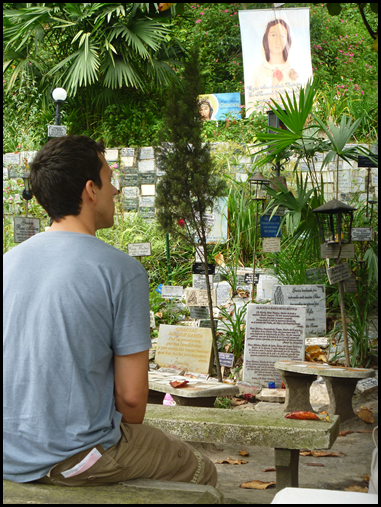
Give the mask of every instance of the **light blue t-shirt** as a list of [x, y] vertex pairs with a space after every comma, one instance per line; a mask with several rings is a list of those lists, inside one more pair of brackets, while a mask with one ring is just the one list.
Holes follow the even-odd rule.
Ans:
[[57, 463], [81, 451], [100, 444], [106, 449], [117, 443], [120, 438], [121, 414], [115, 409], [113, 355], [128, 355], [150, 349], [149, 290], [147, 273], [136, 259], [90, 235], [57, 231], [40, 233], [10, 250], [3, 259], [3, 478], [16, 482], [27, 482], [41, 478]]

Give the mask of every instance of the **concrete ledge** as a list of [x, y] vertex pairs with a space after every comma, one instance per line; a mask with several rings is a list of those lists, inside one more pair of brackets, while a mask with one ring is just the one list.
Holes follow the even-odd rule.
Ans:
[[112, 504], [223, 504], [223, 495], [211, 486], [183, 483], [157, 481], [145, 479], [139, 479], [110, 485], [83, 487], [65, 487], [33, 483], [19, 483], [3, 480], [3, 504]]
[[339, 431], [339, 416], [331, 416], [332, 422], [308, 420], [300, 420], [286, 419], [284, 414], [276, 411], [268, 412], [226, 410], [214, 408], [191, 407], [152, 405], [148, 403], [144, 423], [174, 434], [187, 441], [191, 441], [215, 443], [234, 442], [240, 445], [244, 444], [287, 449], [329, 449], [337, 438]]

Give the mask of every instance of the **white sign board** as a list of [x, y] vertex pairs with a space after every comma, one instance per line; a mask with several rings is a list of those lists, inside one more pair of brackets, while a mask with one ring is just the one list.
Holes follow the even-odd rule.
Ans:
[[28, 239], [32, 236], [40, 232], [40, 219], [33, 218], [29, 217], [14, 217], [14, 243], [20, 243]]
[[305, 360], [305, 336], [306, 306], [292, 306], [248, 304], [247, 308], [243, 378], [243, 382], [259, 383], [265, 385], [271, 381], [280, 380], [279, 374], [274, 367], [274, 362], [282, 360]]
[[306, 305], [306, 336], [317, 335], [326, 335], [326, 315], [325, 292], [325, 285], [312, 284], [310, 285], [277, 285], [273, 287], [273, 299], [275, 304], [286, 305]]
[[131, 243], [133, 244], [128, 244], [128, 255], [132, 256], [133, 257], [150, 256], [151, 254], [151, 244], [149, 243]]
[[[207, 290], [200, 289], [186, 288], [185, 290], [186, 306], [209, 306], [208, 299], [208, 295]], [[217, 306], [216, 289], [211, 289], [212, 305]]]
[[351, 233], [351, 240], [354, 241], [372, 241], [373, 237], [372, 230], [372, 228], [352, 228]]
[[273, 295], [273, 288], [275, 285], [279, 285], [279, 281], [276, 277], [269, 275], [264, 275], [260, 274], [257, 286], [257, 293], [256, 300], [258, 301], [271, 300]]
[[331, 268], [327, 269], [327, 273], [330, 285], [344, 280], [350, 278], [351, 275], [350, 270], [348, 263], [342, 263], [338, 265]]
[[181, 286], [167, 286], [163, 285], [161, 294], [162, 298], [172, 299], [173, 298], [182, 298], [183, 294], [183, 287]]
[[281, 247], [280, 242], [281, 238], [279, 237], [265, 237], [263, 238], [262, 239], [262, 249], [263, 253], [272, 253], [279, 252], [281, 251]]

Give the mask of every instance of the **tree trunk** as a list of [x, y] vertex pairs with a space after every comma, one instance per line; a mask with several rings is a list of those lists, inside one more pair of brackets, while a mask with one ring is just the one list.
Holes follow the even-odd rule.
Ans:
[[211, 325], [212, 339], [212, 343], [214, 355], [216, 363], [217, 377], [219, 382], [222, 382], [222, 378], [220, 365], [219, 361], [217, 340], [213, 314], [213, 306], [208, 272], [207, 251], [206, 239], [205, 236], [202, 240], [202, 247], [204, 255], [204, 266], [206, 281], [210, 319]]

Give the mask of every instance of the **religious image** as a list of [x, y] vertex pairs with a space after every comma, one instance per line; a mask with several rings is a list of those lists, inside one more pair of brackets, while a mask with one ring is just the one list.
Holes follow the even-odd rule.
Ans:
[[286, 9], [248, 10], [239, 12], [243, 53], [246, 111], [246, 118], [255, 110], [265, 112], [270, 109], [269, 104], [274, 105], [274, 103], [282, 104], [280, 97], [287, 91], [291, 96], [293, 91], [297, 92], [300, 87], [305, 85], [312, 76], [312, 70], [310, 50], [309, 21], [309, 11], [307, 7], [298, 9]]
[[229, 114], [230, 115], [237, 119], [241, 119], [240, 110], [240, 92], [236, 92], [232, 93], [210, 94], [203, 94], [198, 97], [201, 117], [201, 121], [216, 120], [225, 120]]

